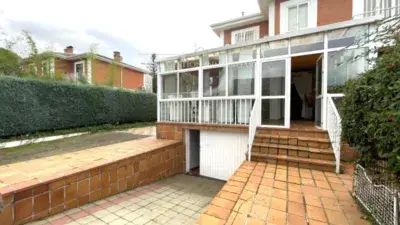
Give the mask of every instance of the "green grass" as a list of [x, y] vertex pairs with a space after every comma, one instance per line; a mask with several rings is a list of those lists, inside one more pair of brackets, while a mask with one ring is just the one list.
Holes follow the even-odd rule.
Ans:
[[138, 128], [150, 126], [155, 126], [156, 122], [139, 122], [139, 123], [117, 124], [107, 124], [95, 126], [84, 127], [68, 129], [49, 131], [38, 132], [36, 133], [12, 137], [3, 139], [0, 138], [0, 143], [19, 140], [32, 139], [50, 136], [63, 135], [77, 133], [85, 132], [94, 133], [111, 131], [118, 130], [125, 130], [134, 128]]

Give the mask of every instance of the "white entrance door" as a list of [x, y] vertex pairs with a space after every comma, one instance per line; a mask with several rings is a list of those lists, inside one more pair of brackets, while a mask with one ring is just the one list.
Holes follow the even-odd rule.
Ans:
[[324, 68], [323, 63], [323, 55], [317, 60], [316, 69], [315, 96], [316, 100], [315, 101], [315, 125], [320, 128], [322, 128], [323, 119], [323, 76], [324, 73], [323, 68]]
[[283, 127], [290, 128], [290, 101], [291, 69], [290, 65], [291, 63], [290, 58], [281, 59], [272, 61], [261, 61], [261, 83], [260, 81], [261, 88], [261, 122], [262, 126], [269, 127]]
[[245, 155], [247, 151], [248, 137], [248, 133], [234, 133], [226, 132], [204, 131], [200, 131], [200, 175], [202, 176], [209, 177], [221, 180], [228, 180], [242, 163], [246, 159]]

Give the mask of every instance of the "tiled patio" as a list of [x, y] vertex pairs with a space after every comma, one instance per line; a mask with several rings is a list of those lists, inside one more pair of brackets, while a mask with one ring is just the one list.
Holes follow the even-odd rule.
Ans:
[[194, 224], [212, 199], [223, 186], [224, 182], [203, 178], [186, 175], [177, 175], [170, 178], [111, 197], [77, 208], [58, 214], [44, 220], [31, 223], [31, 225], [37, 224], [49, 224], [56, 225], [67, 224], [71, 225], [84, 224], [94, 224], [98, 225], [105, 224], [114, 224], [118, 225], [131, 224]]
[[214, 199], [207, 210], [200, 218], [198, 223], [202, 225], [228, 224], [241, 225], [263, 225], [267, 224], [282, 225], [365, 225], [370, 223], [362, 218], [361, 214], [350, 193], [352, 186], [352, 168], [347, 168], [346, 173], [338, 175], [333, 173], [269, 163], [244, 162]]

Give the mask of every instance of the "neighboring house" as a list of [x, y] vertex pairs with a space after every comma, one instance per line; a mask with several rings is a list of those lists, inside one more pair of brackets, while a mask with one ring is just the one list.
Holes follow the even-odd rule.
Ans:
[[28, 63], [28, 59], [23, 60], [23, 67], [26, 71], [35, 73], [39, 76], [46, 74], [50, 76], [55, 76], [59, 74], [68, 80], [76, 82], [84, 79], [91, 84], [112, 85], [120, 88], [141, 90], [149, 87], [145, 82], [145, 75], [149, 71], [124, 63], [119, 51], [115, 51], [112, 59], [99, 54], [89, 57], [89, 53], [85, 53], [75, 54], [72, 46], [69, 46], [64, 49], [64, 53], [55, 52], [51, 53], [53, 57], [50, 59], [43, 62], [41, 67], [37, 68], [36, 64], [32, 63]]
[[[377, 54], [368, 50], [380, 45], [377, 43], [369, 43], [363, 46], [355, 45], [356, 41], [364, 38], [375, 31], [377, 21], [387, 17], [400, 15], [400, 0], [258, 0], [260, 13], [241, 17], [210, 25], [221, 40], [221, 47], [159, 60], [158, 89], [158, 115], [157, 134], [159, 138], [185, 140], [187, 149], [187, 170], [200, 166], [200, 174], [219, 179], [228, 179], [245, 158], [257, 161], [277, 160], [284, 164], [288, 163], [308, 168], [319, 168], [340, 171], [340, 118], [336, 106], [342, 96], [342, 85], [348, 80], [369, 68], [366, 58], [375, 58]], [[354, 61], [355, 56], [364, 56]]]

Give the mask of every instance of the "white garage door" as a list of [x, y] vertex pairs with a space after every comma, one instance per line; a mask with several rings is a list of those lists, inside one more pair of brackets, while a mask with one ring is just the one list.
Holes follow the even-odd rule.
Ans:
[[200, 131], [200, 175], [217, 179], [224, 180], [228, 180], [229, 178], [242, 163], [246, 159], [245, 155], [247, 151], [248, 137], [248, 133], [232, 133], [224, 132], [204, 131]]

